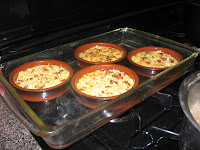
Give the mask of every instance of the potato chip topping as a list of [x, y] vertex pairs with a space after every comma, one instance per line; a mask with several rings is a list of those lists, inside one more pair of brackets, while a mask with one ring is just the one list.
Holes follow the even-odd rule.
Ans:
[[116, 96], [126, 92], [132, 88], [136, 80], [125, 74], [125, 73], [118, 70], [113, 69], [107, 70], [102, 69], [100, 70], [96, 70], [96, 71], [85, 74], [79, 79], [76, 85], [77, 89], [79, 89], [81, 92], [91, 96], [103, 97]]
[[30, 68], [24, 71], [20, 71], [18, 74], [17, 78], [14, 83], [23, 88], [30, 89], [43, 89], [52, 87], [57, 85], [61, 83], [66, 80], [69, 76], [69, 71], [68, 71], [64, 68], [62, 66], [52, 65], [48, 64], [50, 65], [43, 65]]
[[146, 67], [161, 68], [170, 67], [178, 63], [178, 62], [175, 58], [168, 54], [163, 52], [160, 50], [157, 51], [154, 51], [140, 52], [135, 55], [134, 54], [131, 58], [131, 60], [134, 62], [138, 64]]
[[90, 48], [85, 51], [80, 53], [79, 56], [81, 58], [87, 61], [94, 62], [110, 62], [115, 61], [122, 57], [123, 57], [123, 52], [117, 49], [111, 47], [107, 47], [95, 45], [97, 46]]

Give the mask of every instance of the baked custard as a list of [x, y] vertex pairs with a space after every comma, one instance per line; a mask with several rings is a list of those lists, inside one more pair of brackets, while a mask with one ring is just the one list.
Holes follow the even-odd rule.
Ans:
[[177, 64], [178, 62], [175, 58], [168, 54], [163, 52], [160, 50], [156, 51], [152, 51], [140, 52], [135, 55], [134, 54], [131, 58], [131, 60], [137, 64], [141, 65], [142, 66], [156, 68], [163, 68], [170, 67]]
[[96, 71], [84, 74], [79, 80], [76, 85], [77, 89], [79, 89], [81, 92], [91, 96], [101, 97], [105, 97], [116, 96], [126, 92], [132, 88], [136, 80], [125, 74], [125, 73], [115, 69], [106, 70], [102, 69], [100, 70], [96, 70]]
[[118, 60], [119, 58], [123, 57], [123, 52], [117, 49], [110, 47], [108, 47], [100, 46], [97, 45], [93, 47], [86, 50], [86, 51], [79, 53], [79, 57], [87, 61], [92, 62], [110, 62]]
[[43, 89], [52, 87], [57, 85], [61, 83], [66, 80], [69, 76], [69, 71], [68, 71], [64, 68], [62, 66], [52, 65], [48, 64], [50, 65], [43, 65], [30, 68], [24, 71], [20, 71], [18, 74], [17, 79], [13, 82], [19, 86], [23, 88], [30, 89]]

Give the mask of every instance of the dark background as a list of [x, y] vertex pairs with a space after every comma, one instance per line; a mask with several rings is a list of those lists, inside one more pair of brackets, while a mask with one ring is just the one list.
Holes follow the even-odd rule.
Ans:
[[[15, 53], [21, 51], [23, 55], [29, 54], [24, 52], [29, 48], [34, 46], [51, 40], [55, 40], [56, 38], [68, 35], [73, 34], [68, 42], [85, 38], [94, 35], [109, 31], [118, 28], [128, 27], [163, 36], [161, 32], [165, 32], [164, 29], [175, 29], [178, 33], [177, 29], [183, 30], [185, 29], [174, 27], [183, 24], [184, 16], [184, 11], [186, 0], [135, 0], [129, 1], [125, 0], [105, 1], [107, 0], [95, 1], [87, 0], [83, 1], [75, 0], [0, 0], [0, 54], [1, 58], [0, 61], [3, 62], [20, 56]], [[82, 35], [81, 31], [86, 31]], [[30, 54], [34, 52], [29, 50]], [[93, 29], [93, 31], [89, 31], [89, 29]]]
[[60, 20], [65, 20], [68, 25], [73, 24], [79, 24], [87, 22], [95, 21], [121, 15], [132, 12], [161, 5], [169, 3], [172, 3], [176, 1], [185, 1], [183, 0], [148, 0], [150, 1], [142, 0], [131, 0], [133, 1], [121, 0], [110, 1], [106, 0], [96, 1], [86, 0], [84, 1], [76, 0], [21, 0], [0, 0], [0, 30], [12, 29], [21, 26], [39, 23], [48, 23]]
[[[96, 23], [95, 26], [105, 24], [112, 22], [121, 20], [131, 16], [136, 16], [147, 12], [156, 11], [153, 15], [149, 13], [150, 16], [146, 18], [139, 18], [139, 20], [132, 19], [129, 23], [134, 28], [143, 29], [144, 23], [140, 21], [152, 18], [148, 22], [156, 21], [160, 23], [161, 21], [166, 22], [174, 17], [177, 22], [184, 16], [180, 13], [177, 13], [185, 2], [185, 0], [134, 0], [130, 1], [124, 0], [117, 0], [113, 1], [103, 0], [98, 1], [90, 0], [86, 0], [82, 1], [78, 0], [0, 0], [0, 47], [6, 43], [10, 43], [16, 41], [29, 38], [34, 35], [44, 33], [56, 32], [62, 30], [76, 27], [80, 27], [87, 24]], [[164, 21], [159, 19], [160, 18], [154, 19], [159, 15], [163, 17]], [[176, 10], [173, 8], [176, 7]]]

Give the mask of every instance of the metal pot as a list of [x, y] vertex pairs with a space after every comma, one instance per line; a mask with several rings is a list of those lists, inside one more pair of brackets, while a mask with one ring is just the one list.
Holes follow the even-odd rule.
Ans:
[[193, 117], [190, 110], [191, 110], [191, 106], [198, 101], [200, 101], [200, 71], [197, 71], [186, 78], [182, 83], [179, 90], [179, 98], [180, 104], [185, 115], [185, 117], [182, 122], [180, 135], [179, 140], [179, 145], [180, 149], [185, 150], [199, 150], [200, 148], [200, 127]]

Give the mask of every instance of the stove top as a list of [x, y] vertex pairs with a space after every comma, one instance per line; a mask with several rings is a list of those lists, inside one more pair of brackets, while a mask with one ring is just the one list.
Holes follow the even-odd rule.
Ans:
[[[178, 95], [178, 91], [180, 84], [185, 77], [182, 77], [173, 83], [162, 90], [156, 93], [150, 97], [120, 116], [112, 120], [107, 124], [92, 133], [86, 137], [65, 149], [68, 150], [76, 150], [80, 149], [85, 150], [95, 149], [100, 150], [135, 150], [142, 149], [155, 150], [159, 149], [163, 150], [171, 148], [172, 149], [178, 149], [178, 140], [180, 124], [183, 116], [182, 110], [179, 104]], [[33, 135], [44, 150], [49, 149], [53, 149], [46, 145], [45, 142], [41, 138]]]
[[[108, 123], [102, 127], [90, 134], [86, 137], [78, 141], [65, 149], [68, 150], [94, 150], [92, 149], [101, 150], [141, 150], [145, 149], [150, 150], [166, 150], [173, 149], [171, 150], [179, 149], [178, 142], [179, 135], [181, 122], [183, 117], [183, 113], [181, 108], [179, 104], [178, 93], [179, 87], [182, 82], [188, 75], [197, 70], [200, 69], [199, 58], [198, 56], [193, 68], [190, 72], [150, 97], [120, 116], [112, 120]], [[173, 39], [177, 39], [179, 36], [179, 41], [185, 44], [192, 45], [188, 43], [189, 41], [184, 33], [169, 32], [163, 36]], [[33, 135], [40, 145], [44, 150], [51, 149], [40, 137]]]
[[[178, 92], [180, 85], [186, 76], [200, 68], [197, 62], [195, 68], [189, 73], [185, 75], [166, 87], [134, 107], [125, 113], [114, 119], [102, 127], [92, 133], [86, 137], [78, 141], [65, 149], [68, 150], [94, 150], [92, 149], [101, 150], [158, 150], [167, 150], [171, 149], [174, 150], [179, 149], [178, 144], [178, 140], [180, 129], [181, 122], [183, 117], [183, 113], [181, 108], [179, 104]], [[51, 149], [40, 137], [33, 135], [37, 141], [44, 150]]]

